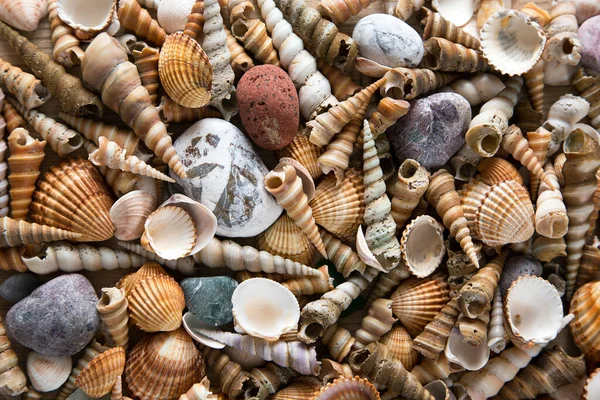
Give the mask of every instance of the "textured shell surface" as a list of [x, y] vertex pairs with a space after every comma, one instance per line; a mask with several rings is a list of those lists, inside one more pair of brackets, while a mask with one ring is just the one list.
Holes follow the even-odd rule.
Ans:
[[380, 396], [379, 393], [373, 384], [367, 379], [357, 377], [349, 378], [341, 377], [328, 384], [319, 391], [311, 400], [379, 400]]
[[28, 31], [32, 31], [36, 30], [41, 19], [46, 16], [48, 11], [46, 1], [44, 0], [8, 0], [0, 2], [0, 19], [12, 26], [20, 30]]
[[192, 10], [195, 0], [161, 0], [158, 4], [157, 19], [161, 27], [169, 34], [184, 30], [189, 16]]
[[600, 368], [598, 368], [592, 372], [585, 382], [582, 395], [582, 400], [594, 400], [600, 397]]
[[121, 347], [114, 347], [100, 354], [96, 357], [80, 372], [75, 381], [75, 386], [79, 387], [89, 396], [93, 398], [98, 398], [110, 392], [118, 377], [122, 376], [125, 365], [125, 350]]
[[173, 260], [184, 257], [190, 254], [196, 240], [197, 236], [196, 230], [191, 215], [186, 211], [181, 208], [174, 206], [166, 206], [158, 209], [148, 216], [145, 222], [144, 231], [141, 241], [142, 245], [146, 250], [154, 252], [159, 256], [168, 260]]
[[432, 3], [433, 8], [445, 19], [458, 27], [462, 27], [468, 23], [472, 16], [475, 8], [476, 1], [472, 0], [433, 0]]
[[402, 234], [401, 245], [402, 256], [411, 272], [417, 277], [422, 278], [430, 275], [439, 267], [446, 252], [444, 237], [444, 227], [433, 218], [427, 215], [423, 215], [416, 218], [407, 225]]
[[457, 327], [454, 327], [451, 332], [446, 345], [445, 354], [451, 366], [457, 366], [472, 371], [481, 369], [488, 361], [490, 353], [490, 349], [487, 345], [487, 341], [483, 341], [479, 346], [473, 346], [465, 341], [463, 335]]
[[158, 206], [157, 200], [155, 196], [147, 192], [140, 190], [136, 190], [126, 194], [117, 200], [110, 209], [110, 216], [111, 220], [115, 226], [115, 237], [120, 240], [128, 241], [137, 239], [141, 237], [144, 231], [144, 224], [147, 218]]
[[258, 237], [258, 249], [288, 259], [299, 262], [306, 265], [311, 265], [315, 250], [307, 236], [302, 231], [287, 214], [283, 214], [275, 223]]
[[117, 4], [117, 0], [96, 0], [92, 2], [82, 2], [78, 0], [57, 0], [57, 12], [61, 20], [74, 29], [89, 33], [93, 33], [98, 32], [108, 27], [113, 18]]
[[71, 373], [72, 365], [72, 360], [70, 356], [47, 356], [31, 351], [27, 357], [27, 374], [34, 388], [42, 392], [49, 392], [58, 389], [67, 379]]
[[594, 362], [600, 362], [600, 330], [598, 327], [598, 320], [597, 316], [600, 308], [600, 281], [595, 281], [584, 285], [576, 291], [571, 300], [570, 307], [570, 312], [574, 313], [574, 318], [570, 325], [570, 329], [574, 339], [575, 344], [578, 346], [588, 359]]
[[398, 360], [402, 363], [406, 370], [410, 371], [417, 364], [419, 357], [419, 353], [413, 349], [412, 345], [413, 341], [411, 337], [405, 328], [399, 326], [394, 328], [380, 339], [380, 343], [387, 347], [392, 357]]

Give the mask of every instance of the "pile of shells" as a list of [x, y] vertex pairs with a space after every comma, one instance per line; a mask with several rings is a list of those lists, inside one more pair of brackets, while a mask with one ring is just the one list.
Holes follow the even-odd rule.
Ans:
[[[301, 400], [600, 399], [600, 50], [600, 3], [588, 0], [524, 1], [476, 0], [256, 0], [71, 0], [0, 0], [0, 296], [13, 306], [0, 320], [0, 394], [28, 399], [108, 398], [115, 400], [297, 399]], [[52, 41], [51, 56], [37, 45]], [[348, 35], [348, 20], [357, 21]]]

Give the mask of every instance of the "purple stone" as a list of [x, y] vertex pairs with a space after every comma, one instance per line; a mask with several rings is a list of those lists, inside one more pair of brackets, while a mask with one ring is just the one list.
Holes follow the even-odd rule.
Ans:
[[585, 21], [579, 28], [578, 33], [583, 48], [581, 54], [581, 65], [590, 70], [590, 72], [596, 73], [600, 73], [600, 15], [598, 15]]

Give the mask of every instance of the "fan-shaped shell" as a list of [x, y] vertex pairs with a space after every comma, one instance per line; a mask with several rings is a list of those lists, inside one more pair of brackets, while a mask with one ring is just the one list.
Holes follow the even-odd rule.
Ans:
[[87, 365], [78, 375], [75, 381], [75, 385], [83, 390], [89, 397], [98, 398], [110, 392], [118, 377], [122, 375], [125, 365], [125, 350], [121, 347], [116, 347], [108, 350], [100, 354], [91, 361]]
[[192, 8], [196, 1], [194, 0], [161, 0], [158, 4], [157, 15], [157, 19], [161, 27], [168, 33], [173, 33], [184, 30], [189, 16], [191, 14]]
[[430, 275], [439, 267], [446, 252], [443, 233], [444, 233], [444, 226], [428, 215], [421, 215], [416, 218], [404, 229], [401, 240], [401, 247], [402, 257], [410, 270], [417, 277], [422, 278]]
[[167, 260], [175, 260], [189, 255], [191, 252], [197, 237], [196, 229], [190, 214], [181, 208], [173, 206], [166, 206], [158, 209], [148, 216], [145, 222], [143, 235], [141, 239], [141, 244], [146, 250], [154, 252], [159, 256]]
[[455, 326], [451, 332], [446, 343], [445, 354], [449, 362], [451, 367], [459, 369], [463, 368], [470, 371], [480, 370], [487, 362], [489, 360], [490, 350], [485, 340], [477, 346], [474, 346], [466, 342], [458, 327]]
[[290, 217], [284, 213], [275, 223], [258, 237], [258, 249], [276, 255], [307, 265], [311, 265], [315, 252], [310, 240], [308, 238]]
[[57, 0], [57, 13], [61, 20], [68, 25], [77, 30], [92, 34], [104, 30], [111, 23], [117, 4], [117, 0], [96, 0], [88, 2], [82, 2], [79, 0]]
[[157, 208], [158, 204], [156, 197], [148, 192], [140, 190], [136, 190], [128, 193], [123, 196], [114, 203], [110, 210], [110, 217], [116, 229], [115, 236], [117, 239], [126, 241], [138, 239], [143, 235], [145, 222], [148, 216]]
[[128, 297], [131, 292], [136, 285], [143, 280], [150, 277], [157, 276], [168, 276], [167, 272], [156, 262], [148, 262], [141, 266], [139, 270], [134, 273], [128, 274], [124, 276], [117, 282], [116, 287], [124, 290], [125, 297]]
[[357, 376], [353, 378], [349, 378], [341, 377], [328, 384], [319, 391], [312, 399], [315, 400], [380, 400], [380, 395], [374, 385], [369, 382], [368, 380]]
[[236, 330], [241, 328], [242, 331], [253, 336], [273, 341], [278, 340], [281, 335], [297, 328], [300, 315], [300, 308], [297, 300], [290, 290], [286, 288], [279, 283], [265, 278], [251, 278], [239, 284], [234, 291], [231, 299], [233, 307], [232, 311], [236, 322]]
[[47, 356], [31, 351], [27, 357], [27, 374], [31, 382], [35, 389], [41, 392], [49, 392], [57, 389], [66, 381], [70, 374], [72, 369], [72, 360], [70, 356]]
[[545, 47], [546, 37], [541, 27], [528, 16], [516, 10], [501, 10], [490, 17], [484, 25], [481, 31], [481, 49], [484, 56], [492, 66], [504, 74], [511, 76], [520, 75], [530, 70], [540, 58]]
[[177, 282], [169, 276], [161, 276], [148, 277], [136, 284], [128, 297], [130, 318], [136, 325], [140, 329], [147, 332], [170, 331], [177, 329], [181, 325], [182, 319], [182, 313], [185, 307], [185, 298], [182, 290]]
[[523, 183], [523, 179], [517, 168], [507, 160], [497, 157], [492, 157], [490, 158], [485, 158], [478, 163], [477, 170], [479, 172], [478, 179], [486, 184], [491, 186], [506, 180], [512, 180], [517, 182], [522, 185]]
[[29, 31], [35, 31], [37, 28], [40, 21], [48, 12], [46, 0], [5, 0], [0, 3], [0, 19], [8, 23], [12, 26], [20, 30]]
[[571, 301], [569, 311], [574, 314], [574, 318], [570, 325], [571, 332], [573, 336], [575, 344], [579, 347], [586, 356], [589, 361], [596, 363], [600, 363], [600, 320], [598, 316], [600, 313], [600, 281], [594, 281], [584, 285], [575, 292]]
[[449, 287], [445, 277], [436, 273], [435, 275], [422, 279], [414, 277], [407, 280], [398, 286], [396, 290], [391, 296], [393, 313], [399, 319], [402, 324], [413, 337], [419, 334], [423, 329], [439, 312], [450, 300], [449, 293]]
[[170, 332], [147, 336], [141, 339], [128, 354], [125, 370], [125, 381], [133, 396], [142, 400], [154, 400], [158, 399], [175, 400], [195, 383], [200, 381], [204, 375], [205, 370], [203, 358], [191, 339], [182, 328]]
[[277, 151], [275, 153], [278, 158], [291, 158], [301, 163], [309, 172], [314, 181], [322, 175], [322, 171], [318, 164], [318, 159], [322, 152], [322, 149], [315, 145], [309, 142], [308, 138], [304, 133], [299, 132], [291, 143], [282, 149]]
[[357, 229], [362, 224], [365, 206], [364, 199], [364, 186], [362, 173], [355, 169], [350, 169], [346, 171], [345, 177], [341, 184], [337, 185], [336, 177], [332, 175], [326, 177], [317, 185], [315, 197], [309, 203], [312, 209], [316, 223], [324, 228], [338, 238], [352, 241], [356, 234]]
[[109, 215], [109, 211], [113, 204], [112, 196], [105, 185], [103, 179], [90, 161], [79, 159], [70, 159], [57, 166], [51, 167], [49, 172], [45, 173], [42, 179], [38, 181], [37, 188], [33, 195], [33, 201], [30, 206], [32, 220], [37, 223], [51, 226], [83, 234], [79, 241], [87, 242], [108, 240], [114, 235], [115, 229]]
[[598, 368], [593, 372], [592, 372], [585, 382], [581, 399], [584, 400], [594, 400], [599, 398], [600, 394], [600, 368]]
[[394, 328], [380, 339], [380, 343], [387, 347], [391, 356], [400, 361], [406, 370], [410, 371], [417, 363], [419, 356], [418, 352], [413, 349], [412, 346], [413, 340], [405, 328], [399, 326]]
[[177, 103], [187, 108], [200, 108], [209, 103], [211, 97], [210, 92], [213, 73], [212, 67], [206, 54], [196, 40], [180, 32], [177, 32], [168, 36], [160, 52], [159, 67], [159, 75], [161, 83], [169, 97]]

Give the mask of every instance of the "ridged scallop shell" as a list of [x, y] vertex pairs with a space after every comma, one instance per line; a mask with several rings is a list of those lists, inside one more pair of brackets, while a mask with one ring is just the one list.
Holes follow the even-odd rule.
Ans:
[[525, 14], [516, 10], [501, 10], [490, 17], [484, 25], [481, 31], [481, 49], [489, 64], [504, 74], [511, 76], [520, 75], [530, 70], [540, 58], [545, 47], [546, 37], [540, 26]]
[[350, 169], [346, 171], [345, 177], [340, 185], [336, 185], [336, 177], [332, 175], [326, 177], [317, 185], [315, 197], [309, 203], [312, 209], [313, 215], [317, 224], [321, 226], [334, 235], [341, 239], [351, 241], [354, 239], [357, 229], [363, 222], [363, 216], [365, 207], [364, 198], [364, 186], [362, 173], [355, 169]]
[[126, 241], [138, 239], [141, 237], [144, 231], [144, 224], [148, 216], [157, 208], [158, 204], [156, 197], [149, 193], [141, 190], [137, 190], [128, 193], [123, 196], [114, 203], [110, 210], [110, 217], [116, 229], [115, 236], [117, 239]]
[[185, 307], [185, 298], [182, 290], [177, 282], [169, 276], [164, 276], [160, 276], [150, 277], [141, 281], [136, 285], [128, 296], [130, 317], [137, 327], [146, 332], [172, 331], [180, 327], [182, 320], [182, 313]]
[[593, 400], [597, 399], [600, 394], [600, 368], [598, 368], [592, 372], [585, 382], [581, 399], [584, 400]]
[[575, 343], [585, 355], [590, 362], [600, 363], [600, 320], [598, 316], [600, 312], [600, 281], [596, 281], [585, 284], [575, 292], [571, 301], [569, 311], [574, 314], [574, 318], [570, 325], [571, 332]]
[[322, 171], [318, 164], [318, 158], [322, 153], [322, 149], [315, 145], [309, 142], [308, 138], [304, 133], [299, 132], [291, 143], [282, 149], [275, 152], [276, 156], [281, 159], [285, 157], [294, 159], [301, 163], [309, 172], [314, 180], [318, 179], [322, 175]]
[[80, 372], [75, 381], [75, 385], [83, 390], [89, 397], [98, 398], [110, 392], [118, 377], [121, 376], [125, 367], [125, 350], [121, 347], [116, 347], [102, 353], [96, 357]]
[[115, 229], [109, 215], [109, 211], [113, 204], [112, 196], [105, 185], [103, 179], [90, 161], [79, 159], [70, 159], [58, 165], [50, 168], [37, 183], [38, 187], [33, 195], [33, 201], [30, 205], [31, 217], [34, 222], [83, 234], [80, 241], [87, 242], [108, 240], [114, 235]]
[[36, 390], [43, 392], [49, 392], [57, 389], [66, 381], [70, 374], [72, 369], [72, 360], [70, 356], [48, 356], [32, 351], [27, 355], [27, 374], [32, 384]]
[[196, 229], [190, 214], [181, 208], [173, 206], [166, 206], [158, 209], [148, 216], [145, 222], [144, 231], [141, 240], [141, 244], [146, 250], [154, 252], [159, 256], [168, 260], [175, 260], [189, 255], [191, 252], [197, 237]]
[[161, 50], [158, 65], [160, 81], [166, 92], [171, 99], [182, 106], [190, 108], [199, 108], [207, 105], [211, 98], [210, 92], [213, 73], [212, 67], [206, 54], [196, 40], [180, 32], [177, 32], [168, 36]]
[[57, 0], [57, 11], [58, 15], [62, 21], [74, 29], [80, 31], [91, 34], [104, 30], [111, 23], [117, 4], [117, 0], [96, 0], [82, 4], [80, 0]]
[[380, 339], [380, 343], [387, 347], [391, 356], [401, 362], [406, 370], [409, 371], [417, 364], [419, 357], [419, 353], [412, 348], [413, 340], [405, 328], [399, 326], [394, 328]]
[[480, 174], [475, 178], [491, 186], [507, 180], [512, 180], [517, 182], [522, 185], [523, 183], [523, 179], [517, 168], [507, 160], [497, 157], [493, 157], [489, 158], [485, 158], [478, 163], [477, 170]]
[[423, 329], [439, 312], [450, 300], [449, 291], [449, 287], [445, 277], [437, 273], [436, 275], [421, 279], [414, 277], [407, 280], [398, 286], [394, 293], [390, 297], [393, 302], [392, 309], [394, 314], [413, 337], [419, 334]]
[[401, 247], [402, 257], [412, 274], [419, 278], [423, 278], [432, 274], [440, 265], [445, 255], [446, 251], [444, 239], [444, 226], [428, 215], [421, 215], [414, 219], [407, 225], [402, 234], [401, 243]]
[[0, 20], [8, 22], [12, 26], [20, 30], [31, 31], [35, 31], [37, 28], [39, 23], [48, 12], [47, 7], [47, 2], [44, 0], [5, 0], [0, 3]]
[[156, 262], [147, 262], [141, 266], [139, 270], [134, 273], [128, 274], [124, 276], [117, 282], [116, 287], [120, 289], [123, 289], [125, 293], [125, 297], [128, 297], [133, 289], [139, 282], [150, 277], [159, 276], [168, 276], [167, 272]]
[[194, 384], [201, 381], [205, 371], [204, 362], [200, 353], [195, 346], [192, 340], [182, 328], [170, 332], [147, 336], [141, 339], [128, 354], [125, 370], [125, 382], [134, 397], [144, 400], [154, 400], [158, 399], [171, 400], [176, 400]]
[[353, 378], [339, 378], [328, 384], [319, 391], [311, 400], [380, 400], [380, 396], [375, 386], [366, 379], [357, 376]]
[[297, 300], [291, 291], [277, 282], [263, 278], [251, 278], [240, 283], [234, 291], [231, 299], [233, 307], [232, 311], [236, 325], [236, 331], [240, 328], [244, 333], [271, 341], [278, 340], [280, 336], [297, 328], [300, 315], [300, 308]]
[[315, 252], [315, 250], [307, 236], [303, 232], [287, 214], [283, 214], [275, 223], [258, 237], [258, 249], [276, 255], [307, 265], [311, 265]]
[[189, 16], [191, 14], [192, 8], [196, 1], [194, 0], [162, 0], [158, 3], [157, 16], [158, 23], [168, 34], [184, 30]]

